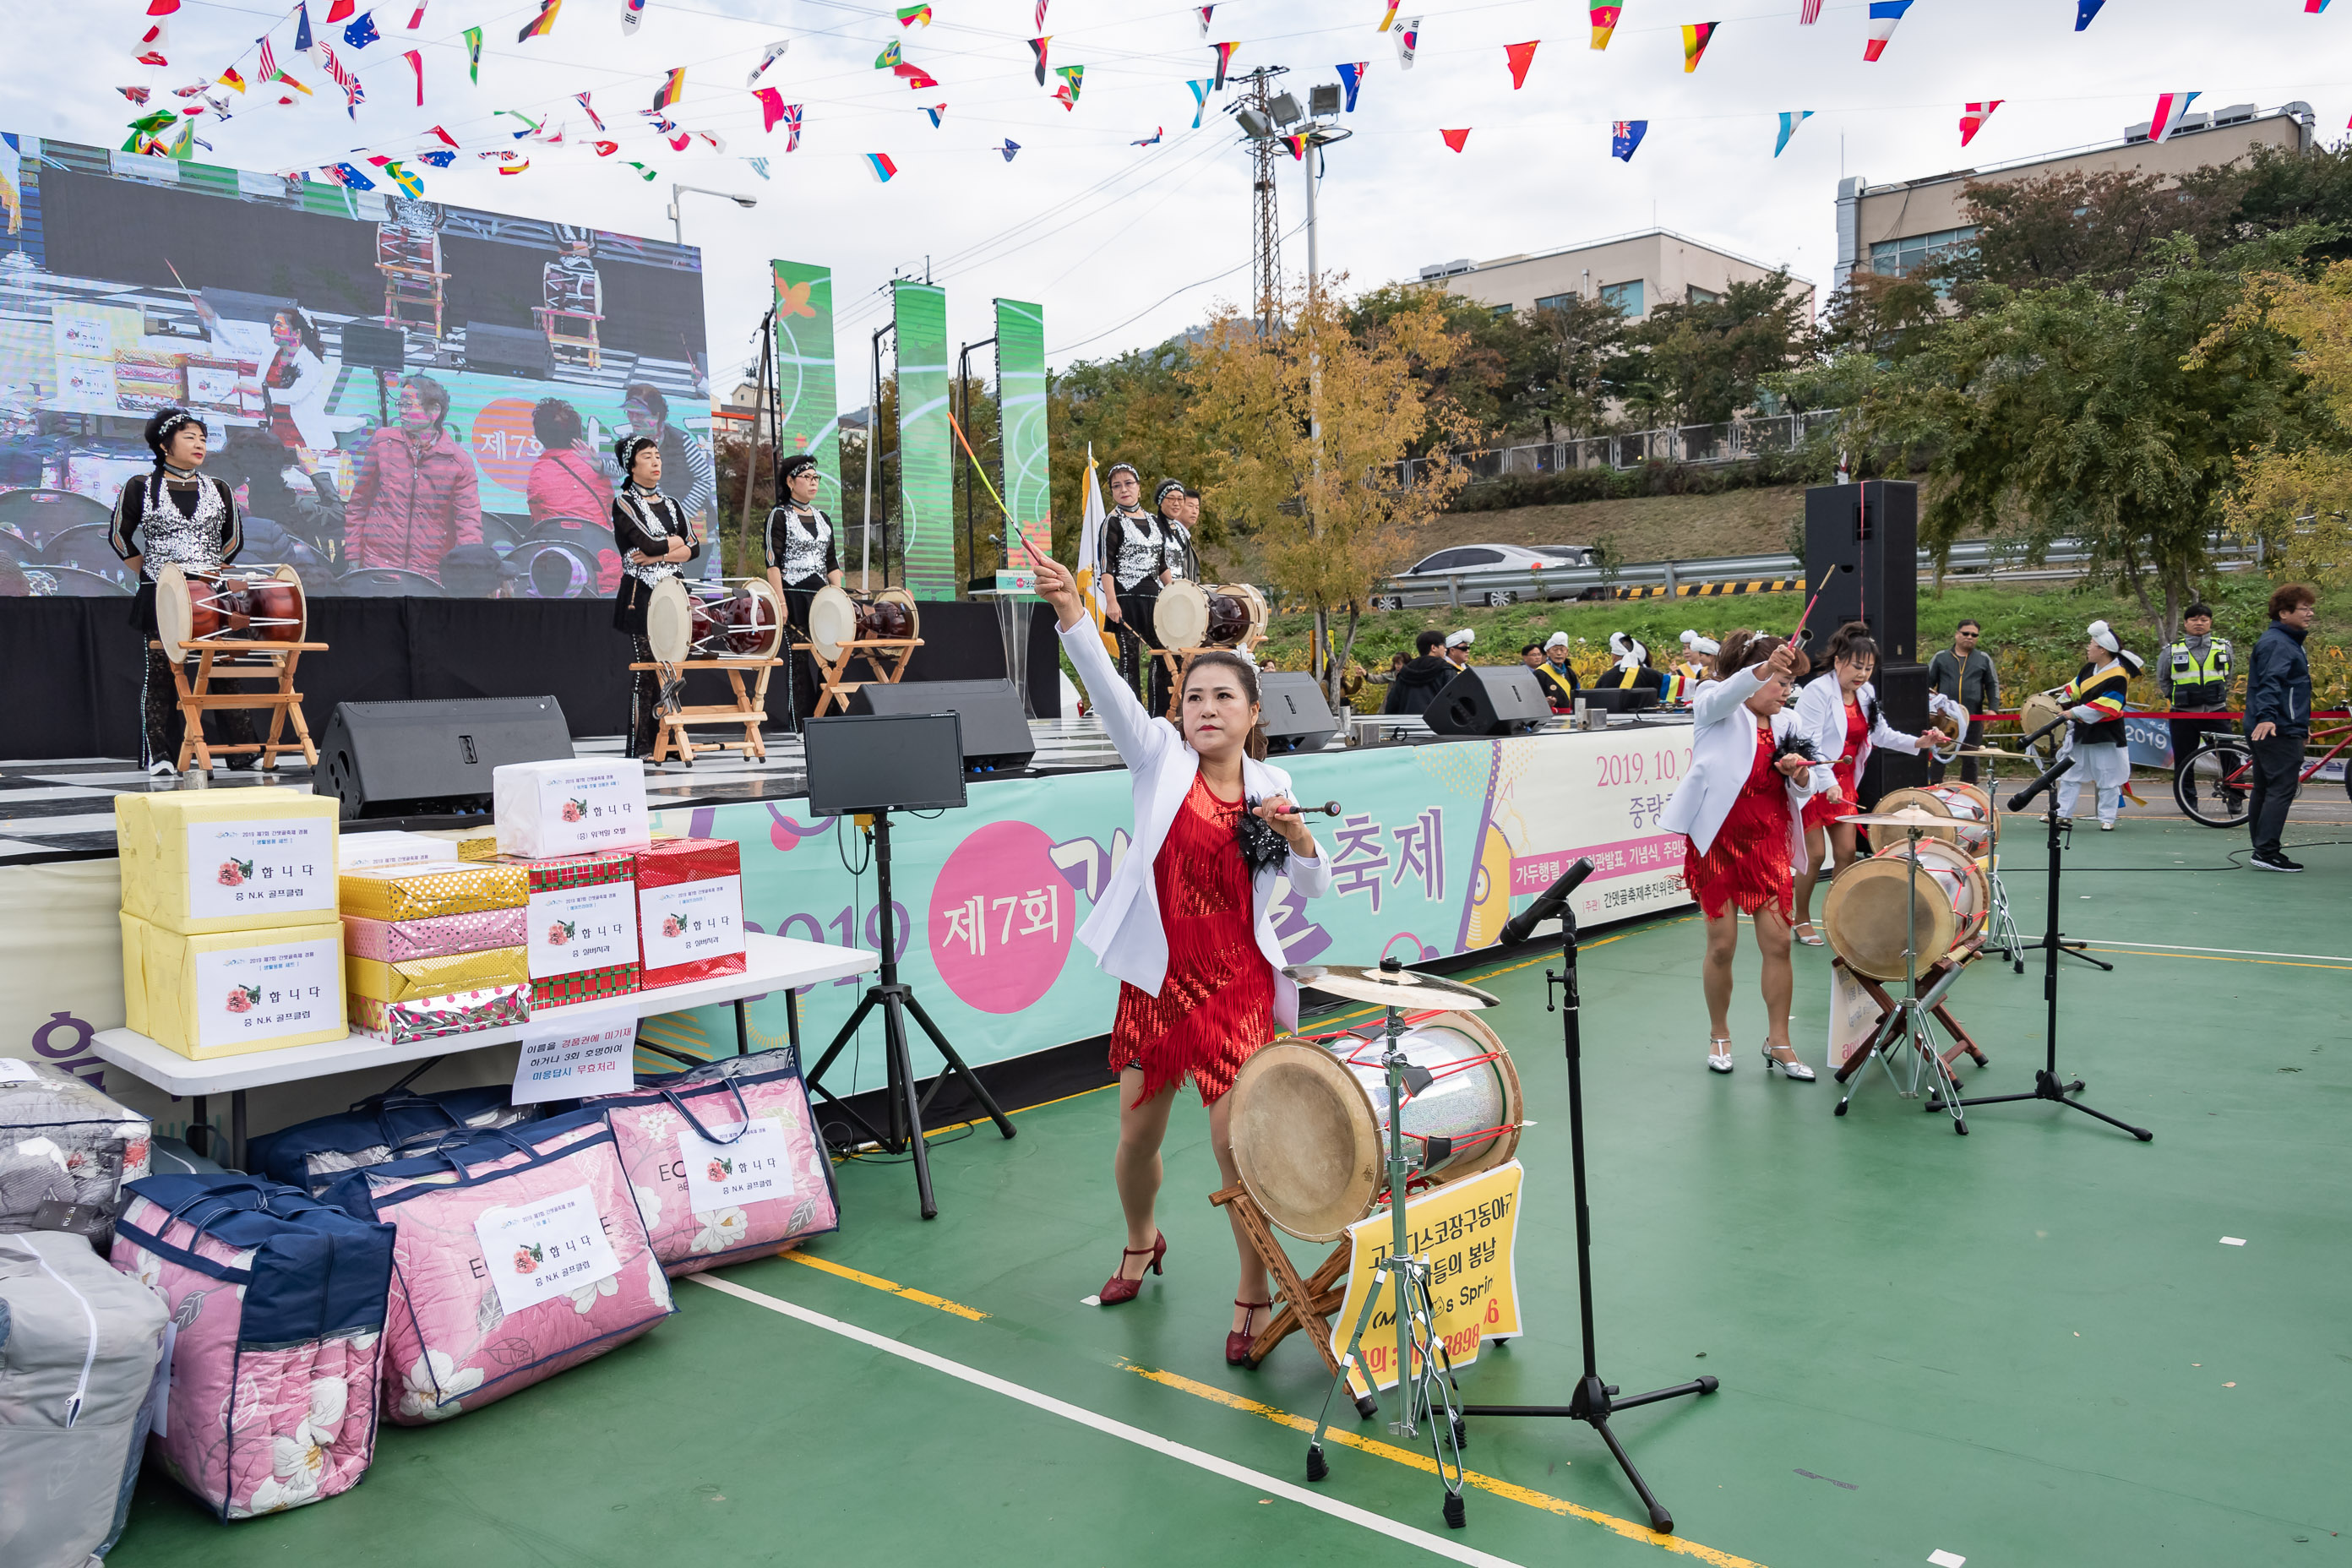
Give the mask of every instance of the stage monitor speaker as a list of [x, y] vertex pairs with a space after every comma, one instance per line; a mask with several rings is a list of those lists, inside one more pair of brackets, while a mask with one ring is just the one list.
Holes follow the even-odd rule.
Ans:
[[1423, 715], [1433, 733], [1448, 736], [1496, 736], [1529, 731], [1553, 715], [1532, 671], [1522, 665], [1501, 666], [1475, 666], [1465, 669], [1439, 691]]
[[492, 799], [494, 768], [505, 764], [572, 758], [575, 754], [562, 710], [554, 696], [456, 700], [339, 702], [318, 742], [320, 759], [312, 785], [315, 793], [338, 796], [345, 819], [487, 812]]
[[[1892, 665], [1882, 662], [1874, 678], [1874, 685], [1883, 715], [1892, 728], [1906, 734], [1919, 734], [1927, 728], [1930, 683], [1924, 664]], [[1857, 801], [1869, 810], [1886, 794], [1898, 789], [1925, 787], [1929, 782], [1930, 757], [1897, 752], [1886, 747], [1874, 747], [1862, 779], [1857, 781]]]
[[1262, 721], [1272, 753], [1322, 750], [1341, 731], [1342, 721], [1332, 713], [1319, 682], [1310, 672], [1263, 672], [1259, 677]]
[[340, 358], [347, 368], [400, 374], [405, 367], [406, 336], [401, 328], [362, 321], [347, 322], [341, 331]]
[[467, 370], [545, 380], [553, 378], [553, 350], [543, 333], [536, 330], [510, 328], [471, 321], [467, 324], [464, 354]]
[[960, 715], [964, 771], [969, 773], [1027, 767], [1036, 748], [1018, 691], [1008, 679], [863, 684], [850, 696], [847, 711], [854, 715], [896, 715], [953, 712]]
[[1808, 650], [1818, 659], [1836, 629], [1853, 621], [1864, 622], [1878, 644], [1881, 665], [1910, 664], [1917, 659], [1917, 485], [1905, 481], [1870, 480], [1853, 484], [1812, 487], [1807, 490], [1804, 567], [1809, 596], [1817, 589], [1820, 596], [1806, 625]]

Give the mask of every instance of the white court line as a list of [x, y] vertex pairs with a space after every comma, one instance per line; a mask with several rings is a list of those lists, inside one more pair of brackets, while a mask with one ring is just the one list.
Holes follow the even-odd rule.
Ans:
[[2288, 952], [2273, 952], [2258, 950], [2237, 950], [2190, 946], [2186, 944], [2134, 942], [2102, 939], [2078, 937], [2072, 940], [2086, 941], [2101, 946], [2122, 948], [2137, 948], [2187, 952], [2215, 953], [2245, 956], [2313, 960], [2352, 963], [2352, 957], [2342, 955], [2322, 955]]
[[704, 1274], [689, 1276], [695, 1282], [1087, 1426], [1142, 1447], [1370, 1530], [1445, 1558], [1481, 1568], [1518, 1568], [1518, 1564], [1322, 1495], [1312, 1490], [1108, 1417], [795, 1304]]

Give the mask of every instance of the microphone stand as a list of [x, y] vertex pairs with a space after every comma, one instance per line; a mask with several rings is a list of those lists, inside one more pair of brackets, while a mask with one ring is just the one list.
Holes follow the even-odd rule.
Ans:
[[[2058, 941], [2057, 952], [2106, 973], [2112, 973], [2115, 965], [2088, 954], [2084, 942], [2066, 942], [2053, 934], [2025, 947], [2025, 951], [2036, 950], [2047, 942]], [[2051, 815], [2054, 825], [2054, 783], [2065, 770], [2065, 765], [2056, 765], [2045, 773], [2026, 789], [2011, 797], [2010, 810], [2018, 811], [2042, 789], [2049, 788], [2053, 794]], [[2019, 749], [2033, 756], [2033, 743], [2072, 721], [2063, 716], [2024, 738]], [[2071, 765], [2072, 758], [2067, 758], [2063, 763]], [[2053, 897], [2055, 877], [2053, 873]], [[2018, 957], [2013, 949], [2011, 957]]]
[[1609, 1424], [1613, 1412], [1686, 1395], [1713, 1394], [1720, 1384], [1712, 1376], [1628, 1397], [1603, 1381], [1597, 1370], [1590, 1226], [1583, 1132], [1577, 920], [1567, 898], [1594, 868], [1591, 858], [1580, 858], [1524, 912], [1506, 924], [1499, 941], [1507, 944], [1525, 941], [1536, 925], [1557, 915], [1562, 921], [1562, 971], [1547, 970], [1548, 1010], [1562, 1012], [1569, 1095], [1570, 1146], [1583, 1369], [1570, 1404], [1563, 1405], [1464, 1405], [1464, 1416], [1559, 1417], [1585, 1422], [1600, 1436], [1648, 1510], [1652, 1529], [1665, 1534], [1674, 1531], [1674, 1518], [1654, 1496]]
[[[1932, 1093], [1925, 1108], [1929, 1111], [2020, 1101], [2047, 1101], [2077, 1110], [2127, 1132], [2142, 1142], [2153, 1141], [2153, 1132], [2123, 1121], [2070, 1098], [2084, 1090], [2083, 1080], [2062, 1081], [2057, 1064], [2058, 1013], [2058, 954], [2064, 949], [2059, 931], [2059, 894], [2062, 866], [2062, 832], [2053, 796], [2043, 816], [2047, 826], [2048, 868], [2046, 931], [2042, 944], [2045, 956], [2044, 992], [2046, 1007], [2044, 1067], [2036, 1070], [2033, 1089], [2030, 1092], [1948, 1100]], [[2038, 794], [2050, 789], [2074, 763], [2074, 757], [2062, 757], [2029, 786], [2010, 798], [2009, 810], [2021, 813]]]

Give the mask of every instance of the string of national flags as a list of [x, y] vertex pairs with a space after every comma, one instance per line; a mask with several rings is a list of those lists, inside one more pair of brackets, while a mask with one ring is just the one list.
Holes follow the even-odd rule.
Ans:
[[[318, 94], [278, 58], [275, 38], [290, 23], [288, 56], [315, 79], [341, 92], [347, 116], [355, 122], [367, 94], [357, 68], [391, 28], [416, 35], [435, 0], [386, 0], [362, 11], [359, 0], [299, 0], [221, 71], [169, 91], [182, 105], [150, 108], [152, 85], [116, 89], [143, 114], [130, 121], [123, 151], [185, 159], [213, 144], [197, 132], [201, 116], [224, 123], [234, 117], [233, 93], [249, 105], [273, 98], [281, 109]], [[498, 110], [488, 118], [516, 121], [468, 145], [436, 123], [414, 153], [354, 153], [351, 161], [284, 173], [370, 191], [380, 177], [408, 196], [422, 195], [423, 180], [411, 164], [446, 169], [468, 152], [509, 175], [524, 174], [537, 148], [576, 148], [656, 179], [650, 163], [619, 156], [627, 146], [593, 101], [593, 89], [571, 94], [592, 130], [576, 140], [559, 113]], [[652, 136], [676, 153], [727, 153], [727, 140], [715, 132], [681, 127], [672, 115], [685, 95], [686, 67], [667, 68], [628, 131]], [[808, 110], [765, 79], [790, 49], [789, 38], [766, 43], [743, 84], [758, 106], [761, 133], [785, 132], [784, 153], [800, 150]], [[1026, 40], [1035, 82], [1068, 112], [1078, 110], [1087, 66], [1054, 63], [1046, 24], [1050, 0], [1034, 0], [1034, 36]], [[918, 92], [940, 89], [939, 79], [906, 56], [905, 38], [935, 21], [932, 3], [895, 7], [898, 28], [872, 62]], [[1209, 57], [1206, 76], [1186, 80], [1196, 131], [1213, 97], [1227, 89], [1240, 40], [1209, 41], [1217, 5], [1192, 6]], [[172, 65], [170, 25], [184, 0], [150, 0], [135, 58], [157, 71]], [[1863, 61], [1879, 61], [1916, 0], [1867, 0]], [[1423, 16], [1401, 16], [1402, 4], [1387, 0], [1376, 31], [1391, 35], [1399, 70], [1411, 70], [1421, 49]], [[2159, 93], [2148, 127], [2149, 141], [2164, 142], [2183, 125], [2197, 91]], [[1708, 20], [1679, 25], [1684, 73], [1694, 74], [1727, 24]], [[1623, 21], [1626, 3], [1589, 5], [1589, 48], [1606, 52]], [[567, 0], [530, 0], [537, 7], [515, 36], [518, 46], [553, 35]], [[1542, 39], [1503, 45], [1511, 91], [1525, 89]], [[1648, 134], [1650, 120], [1611, 121], [1611, 156], [1630, 163]], [[485, 29], [471, 26], [439, 42], [461, 46], [469, 86], [479, 87]], [[1969, 146], [2005, 100], [1965, 103], [1959, 118], [1960, 145]], [[415, 108], [425, 106], [425, 58], [421, 47], [394, 53], [406, 68]], [[1339, 63], [1345, 112], [1354, 113], [1370, 61]], [[1814, 110], [1780, 111], [1772, 156], [1779, 158]], [[604, 0], [618, 5], [622, 33], [635, 37], [650, 0]], [[899, 170], [890, 153], [861, 153], [877, 181], [887, 183]], [[2074, 0], [2078, 34], [2093, 25], [2107, 0]], [[1824, 0], [1794, 0], [1801, 26], [1820, 25]], [[1457, 154], [1465, 152], [1471, 127], [1441, 128], [1443, 142]], [[916, 106], [934, 130], [942, 128], [949, 104], [932, 100]], [[1128, 144], [1149, 149], [1163, 141], [1164, 125]], [[1283, 136], [1295, 159], [1306, 156], [1307, 136]], [[1009, 164], [1022, 147], [1008, 137], [995, 149]], [[762, 179], [771, 177], [767, 157], [745, 159]], [[2329, 0], [2302, 0], [2306, 15], [2323, 13]], [[310, 12], [313, 3], [326, 7], [316, 31]]]

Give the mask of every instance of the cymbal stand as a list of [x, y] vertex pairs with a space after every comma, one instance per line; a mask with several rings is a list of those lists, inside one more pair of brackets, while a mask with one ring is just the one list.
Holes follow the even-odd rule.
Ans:
[[[1926, 829], [1915, 826], [1905, 828], [1907, 845], [1906, 976], [1904, 989], [1868, 1041], [1834, 1075], [1842, 1084], [1857, 1076], [1866, 1078], [1866, 1066], [1874, 1055], [1899, 1095], [1918, 1099], [1923, 1082], [1932, 1079], [1937, 1086], [1927, 1109], [1949, 1110], [1957, 1135], [1966, 1135], [1969, 1131], [1950, 1068], [1941, 1057], [1930, 1017], [1961, 972], [1957, 966], [1923, 997], [1918, 985], [1917, 904], [1923, 876], [1916, 851]], [[1905, 1089], [1890, 1058], [1906, 1046], [1914, 1055], [1909, 1086]], [[1834, 1108], [1835, 1115], [1845, 1116], [1859, 1084], [1851, 1084]]]
[[1992, 833], [1983, 868], [1990, 891], [1990, 909], [1983, 951], [2002, 953], [2017, 974], [2023, 973], [2023, 946], [2017, 929], [2006, 889], [2000, 871], [2000, 815], [1997, 803], [1997, 762], [1986, 758], [1984, 786], [1989, 825]]
[[[1450, 1529], [1466, 1525], [1460, 1451], [1465, 1433], [1450, 1361], [1436, 1326], [1428, 1258], [1412, 1254], [1406, 1196], [1411, 1172], [1405, 1159], [1402, 1110], [1408, 1075], [1427, 1073], [1410, 1065], [1402, 1049], [1403, 1011], [1392, 1005], [1386, 1008], [1386, 1045], [1381, 1059], [1387, 1074], [1389, 1109], [1387, 1172], [1392, 1237], [1386, 1256], [1375, 1268], [1372, 1287], [1362, 1302], [1321, 1411], [1307, 1452], [1307, 1479], [1318, 1483], [1328, 1476], [1322, 1441], [1329, 1422], [1333, 1397], [1360, 1364], [1359, 1352], [1392, 1277], [1396, 1285], [1394, 1312], [1397, 1417], [1388, 1425], [1391, 1434], [1410, 1440], [1426, 1425], [1434, 1466], [1444, 1489], [1444, 1517]], [[1369, 1370], [1364, 1373], [1375, 1403], [1379, 1394], [1378, 1377]], [[1402, 969], [1396, 959], [1383, 960], [1382, 969]]]

